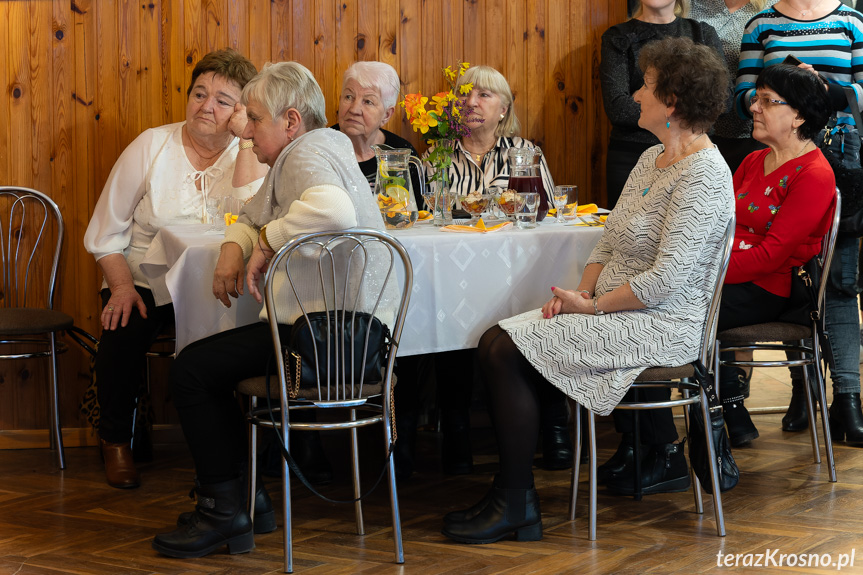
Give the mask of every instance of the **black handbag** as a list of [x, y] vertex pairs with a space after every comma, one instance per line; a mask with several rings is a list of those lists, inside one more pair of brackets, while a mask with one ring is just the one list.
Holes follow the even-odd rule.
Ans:
[[859, 129], [863, 128], [863, 124], [853, 88], [844, 85], [843, 89], [857, 127], [846, 124], [837, 125], [837, 118], [835, 114], [814, 141], [821, 149], [834, 171], [837, 186], [842, 194], [842, 213], [840, 214], [839, 235], [843, 237], [863, 237], [863, 167], [861, 167], [861, 142]]
[[[300, 387], [317, 387], [319, 380], [322, 385], [341, 383], [334, 381], [337, 359], [345, 367], [341, 372], [351, 379], [346, 384], [354, 385], [378, 383], [382, 380], [383, 365], [388, 351], [389, 329], [376, 317], [364, 312], [337, 311], [313, 312], [298, 318], [292, 327], [289, 345], [282, 344], [286, 368], [290, 380], [289, 397], [297, 398]], [[329, 354], [329, 365], [325, 364]]]
[[[717, 397], [713, 378], [701, 362], [695, 362], [695, 378], [704, 391], [707, 397], [710, 414], [710, 433], [718, 467], [720, 492], [725, 492], [735, 487], [739, 480], [739, 470], [733, 457], [721, 407]], [[713, 494], [713, 486], [711, 477], [709, 453], [705, 438], [705, 428], [701, 405], [692, 403], [689, 407], [689, 450], [690, 464], [706, 493]]]

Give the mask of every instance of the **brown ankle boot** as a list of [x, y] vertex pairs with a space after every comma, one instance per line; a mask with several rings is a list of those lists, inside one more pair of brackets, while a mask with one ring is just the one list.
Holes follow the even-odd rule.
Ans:
[[107, 482], [110, 486], [121, 489], [137, 488], [140, 484], [140, 478], [137, 470], [135, 467], [130, 443], [110, 443], [100, 439], [102, 457], [104, 462], [107, 480]]

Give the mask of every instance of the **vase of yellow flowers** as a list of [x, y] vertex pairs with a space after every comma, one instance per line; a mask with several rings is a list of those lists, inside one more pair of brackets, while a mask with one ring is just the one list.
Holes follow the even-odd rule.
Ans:
[[455, 70], [448, 66], [443, 71], [450, 88], [447, 92], [440, 92], [431, 98], [432, 109], [425, 108], [430, 99], [419, 93], [406, 95], [400, 103], [414, 131], [419, 131], [426, 136], [426, 142], [433, 147], [425, 160], [432, 166], [432, 175], [428, 178], [433, 200], [434, 224], [438, 226], [452, 224], [452, 208], [455, 197], [450, 188], [448, 170], [452, 162], [454, 140], [471, 135], [466, 119], [473, 113], [458, 96], [471, 93], [472, 84], [466, 83], [456, 89], [456, 79], [464, 74], [471, 64], [464, 62], [458, 64]]

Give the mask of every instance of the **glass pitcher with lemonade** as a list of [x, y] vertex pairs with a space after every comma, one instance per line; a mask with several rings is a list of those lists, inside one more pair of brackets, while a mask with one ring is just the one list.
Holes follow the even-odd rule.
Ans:
[[539, 202], [536, 221], [542, 221], [548, 213], [549, 208], [547, 196], [541, 173], [542, 153], [540, 149], [524, 147], [526, 148], [509, 148], [508, 156], [509, 171], [510, 175], [508, 189], [521, 193], [535, 192], [539, 193]]
[[371, 145], [375, 152], [378, 166], [375, 187], [374, 189], [383, 220], [387, 229], [404, 229], [409, 228], [418, 220], [418, 210], [414, 196], [410, 175], [409, 167], [411, 163], [415, 164], [420, 175], [419, 181], [422, 194], [425, 190], [422, 166], [418, 158], [411, 156], [411, 149], [394, 149], [377, 145]]

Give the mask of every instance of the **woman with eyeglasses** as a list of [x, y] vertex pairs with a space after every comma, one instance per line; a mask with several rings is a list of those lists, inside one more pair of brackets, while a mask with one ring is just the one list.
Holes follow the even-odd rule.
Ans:
[[[850, 136], [845, 140], [849, 144], [860, 139], [843, 128], [855, 124], [842, 87], [853, 86], [858, 109], [863, 109], [863, 14], [844, 5], [838, 0], [780, 0], [775, 5], [753, 17], [746, 26], [741, 44], [740, 61], [735, 92], [737, 112], [744, 117], [752, 116], [747, 104], [755, 89], [755, 79], [762, 70], [782, 62], [791, 55], [801, 62], [800, 66], [819, 78], [828, 96], [828, 111], [836, 111], [840, 130], [834, 137]], [[831, 335], [835, 361], [831, 374], [833, 386], [833, 401], [830, 411], [830, 424], [834, 440], [840, 441], [844, 438], [847, 444], [863, 446], [863, 413], [860, 399], [859, 340], [860, 323], [857, 302], [859, 291], [857, 284], [858, 271], [859, 237], [839, 235], [836, 242], [831, 273], [826, 292], [826, 326]], [[809, 426], [801, 371], [792, 369], [792, 399], [781, 426], [784, 431], [804, 431]], [[848, 162], [859, 164], [859, 154], [846, 154]], [[821, 133], [815, 140], [816, 144], [823, 138]]]
[[[774, 321], [787, 321], [809, 325], [806, 302], [793, 301], [791, 297], [792, 268], [803, 264], [820, 252], [822, 238], [831, 224], [835, 182], [832, 168], [813, 140], [829, 118], [829, 101], [823, 83], [810, 72], [792, 65], [780, 64], [763, 69], [749, 98], [749, 109], [753, 118], [753, 138], [769, 147], [747, 155], [734, 175], [734, 188], [737, 218], [733, 251], [724, 286], [719, 318], [719, 330]], [[720, 371], [720, 395], [732, 447], [748, 444], [759, 435], [744, 405], [743, 385], [747, 376], [741, 367], [723, 367]]]

